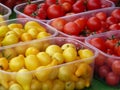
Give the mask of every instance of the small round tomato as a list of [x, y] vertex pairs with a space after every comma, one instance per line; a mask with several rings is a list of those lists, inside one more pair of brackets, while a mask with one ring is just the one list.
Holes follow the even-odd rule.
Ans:
[[48, 6], [46, 3], [40, 3], [39, 5], [38, 3], [38, 8], [42, 8], [43, 10], [47, 10]]
[[119, 76], [113, 73], [114, 72], [109, 72], [106, 77], [106, 79], [105, 79], [107, 84], [113, 86], [118, 85], [119, 81]]
[[69, 2], [65, 2], [62, 4], [62, 8], [63, 8], [65, 12], [69, 12], [72, 8], [72, 6]]
[[59, 5], [60, 4], [63, 4], [65, 2], [69, 2], [71, 5], [75, 3], [76, 0], [58, 0]]
[[110, 17], [107, 17], [106, 22], [107, 24], [111, 25], [119, 22], [118, 21], [118, 20], [112, 16], [108, 16]]
[[120, 29], [120, 25], [116, 24], [113, 24], [109, 26], [109, 30], [119, 30]]
[[87, 0], [87, 9], [89, 10], [100, 9], [102, 4], [101, 5], [101, 0]]
[[117, 60], [113, 62], [112, 66], [112, 70], [115, 74], [120, 75], [120, 61], [118, 60]]
[[105, 62], [107, 66], [109, 66], [112, 70], [112, 65], [114, 61], [118, 60], [117, 59], [111, 58], [107, 58]]
[[105, 63], [106, 57], [100, 54], [99, 54], [95, 60], [95, 65], [99, 67], [100, 66], [104, 65]]
[[56, 4], [56, 0], [45, 0], [45, 3], [49, 6], [53, 4]]
[[107, 17], [107, 14], [103, 12], [98, 12], [95, 16], [102, 21], [105, 21]]
[[85, 4], [84, 6], [84, 1], [83, 0], [79, 0], [75, 2], [72, 7], [72, 11], [76, 13], [84, 12], [86, 9]]
[[116, 9], [112, 11], [111, 16], [112, 16], [120, 21], [120, 9]]
[[80, 31], [79, 27], [78, 26], [75, 22], [68, 22], [68, 23], [64, 25], [64, 27], [63, 32], [70, 35], [79, 35]]
[[90, 17], [87, 22], [87, 26], [89, 30], [90, 28], [90, 31], [96, 31], [100, 29], [102, 25], [100, 20], [96, 17]]
[[74, 22], [78, 25], [80, 30], [83, 31], [85, 29], [87, 21], [87, 19], [83, 17], [76, 19]]
[[64, 25], [68, 22], [64, 19], [60, 18], [58, 18], [54, 19], [51, 23], [51, 27], [52, 26], [58, 30], [63, 31]]
[[99, 49], [105, 52], [106, 50], [105, 40], [101, 38], [97, 37], [96, 38], [92, 38], [90, 41], [90, 44]]
[[31, 16], [33, 12], [35, 12], [37, 9], [37, 4], [29, 4], [27, 5], [26, 5], [23, 11], [24, 14]]
[[48, 7], [47, 12], [48, 18], [51, 19], [63, 16], [65, 15], [65, 12], [61, 6], [56, 4], [52, 4], [52, 5]]
[[102, 78], [105, 78], [110, 71], [110, 68], [108, 66], [104, 65], [103, 66], [99, 66], [101, 67], [98, 69], [99, 76]]
[[114, 48], [114, 51], [115, 55], [120, 56], [120, 42], [118, 41]]

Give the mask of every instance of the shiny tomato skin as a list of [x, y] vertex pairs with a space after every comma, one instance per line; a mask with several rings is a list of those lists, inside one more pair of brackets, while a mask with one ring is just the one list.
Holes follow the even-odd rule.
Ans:
[[56, 4], [56, 0], [45, 0], [45, 3], [49, 6], [53, 4]]
[[114, 54], [118, 56], [120, 56], [120, 45], [119, 44], [120, 42], [119, 42], [115, 45], [114, 50]]
[[114, 72], [109, 72], [106, 77], [106, 79], [105, 79], [107, 84], [111, 86], [115, 86], [118, 85], [119, 81], [119, 76], [113, 73]]
[[120, 61], [118, 60], [117, 60], [113, 62], [112, 66], [112, 70], [115, 74], [120, 75]]
[[72, 6], [69, 2], [65, 2], [62, 4], [62, 8], [63, 8], [65, 12], [67, 12], [71, 11], [72, 7]]
[[109, 30], [119, 30], [120, 29], [120, 25], [116, 24], [113, 24], [109, 26]]
[[103, 12], [98, 12], [95, 16], [102, 21], [105, 21], [107, 17], [107, 14]]
[[64, 27], [63, 32], [70, 35], [79, 35], [80, 31], [79, 27], [78, 26], [75, 22], [68, 22], [68, 23], [64, 25]]
[[118, 20], [112, 16], [108, 16], [110, 17], [107, 17], [106, 22], [109, 26], [110, 25], [118, 23]]
[[100, 29], [102, 25], [100, 20], [96, 17], [92, 16], [94, 17], [90, 17], [87, 22], [87, 26], [90, 31], [96, 31]]
[[95, 61], [95, 65], [98, 67], [99, 67], [105, 64], [106, 57], [101, 54], [100, 54], [96, 57]]
[[53, 4], [52, 5], [48, 7], [47, 11], [47, 15], [49, 19], [57, 18], [65, 15], [65, 12], [61, 6], [62, 5]]
[[100, 9], [102, 4], [101, 5], [101, 0], [87, 0], [87, 9], [90, 10]]
[[111, 16], [112, 16], [120, 21], [120, 9], [116, 9], [112, 11]]
[[29, 4], [27, 5], [26, 5], [23, 11], [24, 14], [31, 16], [33, 12], [35, 12], [37, 9], [37, 4]]
[[101, 50], [105, 52], [106, 50], [105, 40], [101, 38], [97, 37], [96, 38], [92, 38], [90, 41], [90, 44], [97, 48], [97, 49]]
[[65, 2], [69, 2], [71, 5], [75, 3], [76, 0], [58, 0], [59, 5], [60, 4], [63, 4]]

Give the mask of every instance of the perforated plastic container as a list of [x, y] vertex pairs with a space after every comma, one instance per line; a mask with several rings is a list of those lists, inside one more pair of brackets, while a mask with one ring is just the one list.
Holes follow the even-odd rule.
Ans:
[[[5, 5], [0, 3], [0, 15], [3, 15], [1, 16], [0, 17], [1, 18], [2, 18], [5, 20], [9, 19], [9, 17], [11, 14], [11, 9], [6, 6]], [[0, 22], [4, 20], [1, 19], [0, 21]]]
[[[0, 70], [0, 76], [3, 78], [0, 78], [0, 87], [8, 89], [13, 87], [15, 85], [16, 87], [16, 84], [23, 89], [27, 88], [27, 90], [32, 90], [33, 87], [36, 90], [43, 90], [46, 88], [48, 88], [50, 90], [56, 90], [60, 89], [61, 90], [65, 90], [66, 88], [75, 89], [83, 89], [90, 86], [93, 75], [94, 63], [94, 59], [95, 59], [97, 55], [97, 51], [91, 48], [90, 48], [85, 44], [77, 40], [71, 38], [59, 37], [49, 37], [51, 38], [46, 38], [41, 40], [37, 40], [25, 43], [15, 45], [11, 46], [0, 47], [0, 53], [4, 53], [4, 56], [1, 56], [0, 59], [4, 58], [9, 59], [8, 60], [9, 64], [9, 68], [6, 69], [0, 68], [4, 70]], [[88, 58], [82, 59], [77, 59], [77, 58], [70, 62], [64, 62], [60, 64], [58, 64], [56, 63], [57, 59], [50, 57], [52, 61], [45, 65], [42, 65], [42, 63], [36, 63], [40, 66], [38, 66], [32, 70], [29, 70], [35, 65], [37, 58], [31, 59], [28, 57], [30, 56], [35, 57], [39, 55], [39, 59], [40, 57], [40, 53], [47, 52], [46, 49], [47, 48], [51, 45], [56, 45], [61, 48], [62, 45], [67, 44], [67, 43], [72, 44], [75, 46], [76, 50], [83, 49], [81, 50], [87, 49], [91, 50], [94, 54]], [[35, 54], [35, 52], [32, 53], [26, 56], [26, 50], [31, 47], [34, 47], [35, 44], [38, 46], [36, 47], [39, 52]], [[17, 63], [22, 62], [22, 60], [25, 61], [24, 65], [22, 66], [21, 64], [19, 68]], [[56, 51], [56, 53], [60, 51], [58, 49], [58, 51], [53, 48], [54, 49], [51, 48], [52, 51], [49, 51], [52, 53]], [[20, 54], [18, 48], [22, 48], [22, 52], [24, 52]], [[49, 57], [41, 57], [41, 59], [47, 58]], [[13, 61], [15, 60], [14, 64], [12, 64], [12, 59]], [[16, 69], [12, 67], [16, 66], [17, 65]], [[16, 57], [20, 59], [15, 59]], [[30, 67], [28, 70], [29, 64], [30, 66]], [[6, 56], [10, 56], [7, 58], [6, 57]], [[60, 53], [63, 54], [63, 52]], [[9, 53], [6, 52], [8, 51]], [[18, 60], [17, 62], [15, 61]], [[30, 60], [27, 62], [26, 61]], [[30, 63], [33, 62], [35, 63]]]
[[[18, 5], [17, 4], [14, 8], [15, 13], [16, 11], [17, 17], [27, 17], [31, 18], [31, 17], [23, 13], [23, 11], [24, 7], [28, 4], [27, 3], [23, 3]], [[112, 2], [108, 0], [101, 0], [102, 6], [103, 8], [111, 7], [115, 7], [115, 4]], [[33, 1], [30, 3], [34, 3], [39, 4], [45, 1], [43, 0], [36, 0], [38, 1]], [[40, 21], [46, 22], [50, 20], [48, 19], [44, 20], [42, 20]], [[106, 7], [104, 7], [104, 6], [105, 6]]]
[[[120, 7], [110, 7], [108, 8], [107, 8], [96, 10], [85, 12], [73, 15], [74, 16], [61, 17], [62, 18], [68, 21], [68, 22], [72, 22], [81, 17], [84, 17], [88, 19], [89, 18], [93, 16], [95, 16], [95, 14], [99, 12], [103, 12], [107, 14], [107, 17], [110, 16], [111, 12], [116, 9], [120, 9]], [[87, 36], [84, 36], [81, 34], [77, 36], [73, 35], [70, 35], [56, 29], [59, 33], [60, 36], [64, 36], [71, 37], [77, 39], [81, 41], [84, 41]], [[51, 22], [54, 20], [51, 20], [47, 22], [49, 23], [47, 24], [51, 25]], [[95, 33], [94, 32], [94, 34], [95, 34]]]
[[59, 33], [50, 26], [42, 22], [28, 18], [20, 18], [18, 19], [13, 19], [4, 21], [0, 23], [0, 32], [1, 32], [0, 34], [1, 46], [3, 46], [15, 44], [21, 42], [25, 42], [37, 39], [41, 39], [51, 37], [57, 36], [56, 35]]
[[[119, 80], [120, 82], [119, 78], [117, 82], [117, 78], [115, 81], [114, 79], [113, 82], [114, 84], [109, 84], [111, 83], [105, 80], [107, 80], [107, 77], [108, 77], [109, 77], [108, 81], [109, 80], [111, 80], [110, 77], [107, 75], [112, 72], [114, 74], [110, 74], [114, 76], [115, 74], [118, 78], [120, 76], [119, 74], [120, 72], [118, 68], [116, 68], [117, 66], [119, 64], [114, 64], [117, 62], [115, 61], [120, 61], [120, 56], [114, 55], [114, 49], [111, 51], [113, 54], [107, 54], [107, 53], [102, 51], [91, 44], [90, 41], [94, 38], [101, 38], [106, 41], [107, 39], [112, 37], [114, 35], [115, 38], [120, 39], [120, 30], [113, 30], [115, 31], [110, 31], [103, 33], [89, 36], [85, 39], [85, 43], [91, 47], [96, 49], [98, 52], [99, 53], [96, 59], [95, 60], [95, 75], [97, 78], [98, 79], [106, 83], [107, 82], [109, 83], [106, 84], [113, 86], [118, 86], [119, 88]], [[114, 82], [114, 81], [116, 82], [115, 84]], [[103, 47], [105, 47], [104, 45]], [[116, 67], [114, 66], [116, 65]], [[105, 74], [104, 72], [105, 70]]]

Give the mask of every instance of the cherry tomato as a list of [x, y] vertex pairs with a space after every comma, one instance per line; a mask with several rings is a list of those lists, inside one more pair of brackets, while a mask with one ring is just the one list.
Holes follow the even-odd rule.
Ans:
[[118, 41], [114, 48], [114, 51], [115, 55], [120, 56], [120, 41]]
[[118, 23], [118, 20], [112, 16], [109, 16], [108, 18], [107, 16], [106, 23], [110, 25]]
[[58, 30], [63, 31], [64, 25], [68, 22], [64, 19], [60, 18], [58, 18], [54, 19], [51, 23], [51, 27], [52, 26]]
[[89, 10], [100, 9], [102, 4], [101, 5], [101, 0], [87, 0], [87, 9]]
[[72, 7], [72, 11], [76, 13], [84, 12], [86, 9], [85, 4], [84, 6], [84, 1], [83, 0], [79, 0], [75, 2]]
[[56, 4], [56, 0], [45, 0], [45, 3], [49, 6], [53, 4]]
[[10, 8], [13, 8], [15, 4], [16, 0], [5, 0], [7, 1], [3, 0], [5, 1], [4, 4], [5, 5]]
[[65, 2], [69, 2], [71, 5], [75, 3], [76, 0], [58, 0], [59, 5], [60, 4], [63, 4]]
[[72, 6], [69, 2], [65, 2], [62, 4], [62, 8], [63, 8], [65, 12], [69, 12], [72, 8]]
[[90, 41], [90, 44], [99, 49], [105, 52], [106, 50], [105, 40], [101, 38], [97, 37], [96, 38], [92, 38]]
[[101, 65], [98, 71], [99, 75], [101, 78], [105, 78], [110, 71], [110, 68], [108, 66], [104, 65], [102, 67]]
[[120, 29], [120, 25], [116, 24], [113, 24], [109, 26], [109, 30], [119, 30]]
[[109, 66], [112, 70], [112, 65], [114, 61], [117, 61], [117, 59], [111, 58], [107, 58], [105, 62], [107, 66]]
[[90, 17], [87, 22], [87, 26], [89, 30], [90, 28], [90, 31], [96, 31], [100, 29], [102, 25], [100, 20], [96, 17], [92, 16], [94, 17]]
[[31, 16], [33, 12], [35, 12], [37, 9], [37, 4], [29, 4], [27, 5], [26, 5], [23, 11], [24, 14]]
[[120, 75], [120, 61], [118, 60], [117, 60], [113, 62], [112, 66], [112, 70], [115, 74]]
[[105, 64], [106, 57], [100, 54], [99, 55], [95, 60], [95, 65], [97, 66], [101, 66]]
[[120, 21], [120, 9], [116, 9], [112, 11], [111, 16], [112, 16]]
[[106, 79], [105, 79], [107, 84], [113, 86], [118, 85], [119, 81], [119, 76], [113, 73], [114, 72], [109, 72], [106, 77]]
[[40, 8], [44, 10], [47, 10], [48, 6], [46, 3], [40, 3], [39, 5], [38, 3], [38, 8]]
[[98, 12], [95, 16], [102, 21], [105, 21], [107, 17], [107, 14], [103, 12]]
[[106, 39], [105, 44], [107, 48], [113, 50], [115, 46], [118, 41], [117, 37], [116, 39], [114, 35], [113, 34], [110, 38]]
[[64, 25], [64, 27], [63, 32], [70, 35], [79, 35], [80, 31], [79, 27], [78, 26], [75, 22], [68, 22], [68, 23]]
[[79, 27], [80, 31], [83, 31], [85, 29], [87, 21], [87, 19], [83, 17], [79, 18], [74, 21]]
[[52, 4], [52, 5], [48, 7], [47, 12], [48, 18], [51, 19], [63, 16], [65, 15], [65, 12], [61, 6], [56, 4]]

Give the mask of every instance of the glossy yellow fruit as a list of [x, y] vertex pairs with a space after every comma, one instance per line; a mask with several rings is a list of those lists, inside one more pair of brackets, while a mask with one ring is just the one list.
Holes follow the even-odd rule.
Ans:
[[27, 31], [30, 35], [31, 33], [32, 38], [35, 39], [36, 39], [39, 32], [38, 30], [34, 28], [31, 28]]
[[0, 90], [7, 90], [4, 86], [0, 85]]
[[24, 56], [22, 55], [18, 55], [20, 56], [17, 56], [11, 59], [9, 63], [9, 67], [11, 71], [17, 71], [23, 68], [25, 63], [24, 62]]
[[4, 35], [7, 36], [12, 34], [17, 36], [17, 33], [16, 32], [12, 30], [13, 31], [9, 31]]
[[44, 52], [39, 52], [37, 55], [38, 58], [40, 62], [40, 64], [44, 66], [49, 64], [52, 60], [48, 53]]
[[8, 60], [6, 58], [2, 57], [1, 59], [0, 57], [0, 69], [3, 70], [7, 70], [9, 65], [8, 64]]
[[22, 29], [23, 27], [23, 25], [19, 23], [12, 23], [8, 25], [9, 29], [14, 30], [12, 29], [17, 28]]
[[34, 70], [40, 66], [40, 64], [39, 60], [36, 55], [28, 55], [25, 59], [25, 67], [29, 70]]
[[16, 83], [14, 84], [12, 84], [9, 88], [9, 90], [23, 90], [23, 88], [21, 87], [22, 86]]
[[63, 55], [65, 59], [65, 62], [71, 62], [77, 59], [77, 50], [71, 47], [66, 48], [63, 52]]
[[29, 90], [41, 90], [42, 87], [42, 83], [40, 82], [36, 79], [32, 79], [31, 85], [31, 89]]
[[78, 90], [82, 90], [81, 89], [85, 88], [85, 80], [83, 78], [79, 78], [79, 82], [78, 80], [75, 84], [75, 88]]
[[0, 37], [4, 37], [7, 32], [9, 31], [9, 28], [8, 27], [3, 25], [4, 26], [0, 26]]
[[67, 81], [66, 83], [65, 81], [65, 90], [75, 90], [75, 82], [71, 81]]
[[45, 38], [51, 35], [50, 33], [46, 32], [39, 32], [37, 36], [37, 39]]
[[62, 50], [60, 46], [56, 45], [50, 45], [46, 48], [45, 52], [49, 54], [51, 56], [58, 52], [58, 53], [62, 53]]
[[62, 45], [61, 48], [63, 50], [67, 49], [69, 47], [75, 48], [76, 50], [76, 46], [74, 44], [70, 43], [66, 43]]
[[52, 90], [53, 85], [52, 82], [53, 81], [48, 80], [43, 82], [42, 83], [42, 90]]
[[32, 73], [30, 72], [26, 69], [22, 69], [18, 71], [16, 75], [16, 80], [23, 88], [23, 90], [30, 90], [30, 86], [32, 81]]
[[36, 47], [30, 47], [26, 49], [25, 54], [26, 56], [31, 55], [36, 55], [40, 52], [39, 51]]
[[25, 55], [25, 51], [27, 50], [28, 46], [26, 45], [18, 45], [20, 46], [16, 46], [15, 49], [16, 53], [19, 54]]
[[19, 39], [24, 32], [25, 32], [24, 29], [16, 28], [13, 29], [13, 30], [17, 35], [19, 37]]
[[26, 33], [24, 33], [22, 34], [20, 39], [22, 39], [20, 40], [24, 42], [27, 41], [31, 41], [33, 39], [31, 35], [32, 34]]

